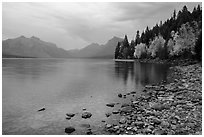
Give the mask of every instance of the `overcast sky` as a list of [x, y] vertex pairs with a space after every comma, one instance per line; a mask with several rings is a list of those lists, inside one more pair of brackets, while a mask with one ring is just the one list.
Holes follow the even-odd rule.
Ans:
[[143, 31], [148, 25], [151, 28], [157, 23], [161, 20], [165, 20], [171, 16], [174, 9], [179, 10], [186, 4], [188, 8], [191, 12], [194, 7], [201, 3], [132, 3], [64, 3], [9, 3], [3, 3], [2, 8], [2, 25], [3, 39], [14, 38], [24, 35], [26, 37], [36, 36], [45, 41], [48, 41], [54, 43], [59, 47], [66, 49], [82, 48], [86, 46], [91, 43], [95, 42], [100, 44], [104, 44], [110, 39], [114, 36], [123, 38], [127, 33], [129, 41], [134, 38], [137, 30]]

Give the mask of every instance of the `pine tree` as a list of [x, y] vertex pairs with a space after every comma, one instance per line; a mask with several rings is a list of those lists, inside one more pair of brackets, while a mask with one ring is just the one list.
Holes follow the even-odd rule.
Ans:
[[139, 30], [137, 30], [136, 38], [135, 41], [135, 45], [140, 44], [140, 40], [141, 42], [140, 37]]

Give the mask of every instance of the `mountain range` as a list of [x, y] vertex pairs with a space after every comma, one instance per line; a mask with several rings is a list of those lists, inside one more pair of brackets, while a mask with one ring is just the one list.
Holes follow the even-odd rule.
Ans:
[[113, 58], [114, 56], [114, 51], [116, 46], [118, 42], [123, 40], [123, 39], [116, 37], [114, 37], [107, 42], [106, 44], [102, 45], [96, 44], [98, 43], [93, 43], [81, 49], [67, 50], [61, 49], [63, 48], [58, 48], [55, 44], [48, 42], [42, 41], [40, 38], [33, 36], [31, 38], [27, 38], [23, 36], [21, 36], [17, 38], [4, 40], [2, 43], [2, 56], [3, 58], [16, 57], [14, 58], [22, 57], [29, 58], [27, 57], [36, 58]]

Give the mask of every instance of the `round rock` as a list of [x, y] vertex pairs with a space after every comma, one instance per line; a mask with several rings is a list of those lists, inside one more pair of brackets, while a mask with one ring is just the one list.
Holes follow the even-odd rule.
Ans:
[[69, 134], [75, 131], [75, 128], [73, 127], [67, 127], [66, 129], [65, 127], [65, 132]]

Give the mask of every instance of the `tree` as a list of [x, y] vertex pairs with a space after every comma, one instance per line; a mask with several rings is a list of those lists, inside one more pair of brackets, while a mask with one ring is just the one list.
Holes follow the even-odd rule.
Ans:
[[173, 15], [173, 20], [176, 20], [176, 10], [174, 10]]
[[120, 42], [118, 42], [118, 43], [115, 50], [115, 59], [118, 59], [119, 58], [120, 46]]
[[160, 57], [162, 53], [164, 47], [165, 41], [161, 35], [157, 37], [155, 37], [155, 38], [151, 43], [149, 48], [148, 51], [148, 55], [149, 53], [151, 57], [156, 58], [154, 57], [158, 57], [162, 58]]
[[125, 47], [129, 47], [129, 44], [128, 39], [126, 34], [125, 37], [123, 41], [124, 48]]
[[179, 30], [179, 31], [178, 35], [174, 38], [175, 40], [175, 44], [173, 48], [173, 54], [178, 56], [182, 56], [186, 58], [186, 57], [190, 57], [195, 54], [195, 48], [194, 50], [195, 46], [196, 38], [194, 32], [193, 34], [193, 29], [194, 28], [190, 27], [189, 23], [185, 23], [187, 24], [183, 24]]
[[137, 30], [136, 38], [135, 41], [135, 45], [140, 44], [141, 41], [140, 38], [139, 30]]
[[201, 31], [196, 42], [195, 48], [196, 58], [196, 59], [201, 60], [202, 60], [202, 31]]
[[130, 46], [129, 50], [130, 48], [129, 54], [130, 58], [134, 58], [135, 44], [134, 40], [132, 40]]
[[141, 43], [135, 47], [135, 51], [134, 54], [135, 58], [141, 59], [139, 58], [145, 58], [146, 56], [147, 51], [146, 50], [146, 45], [142, 43]]

